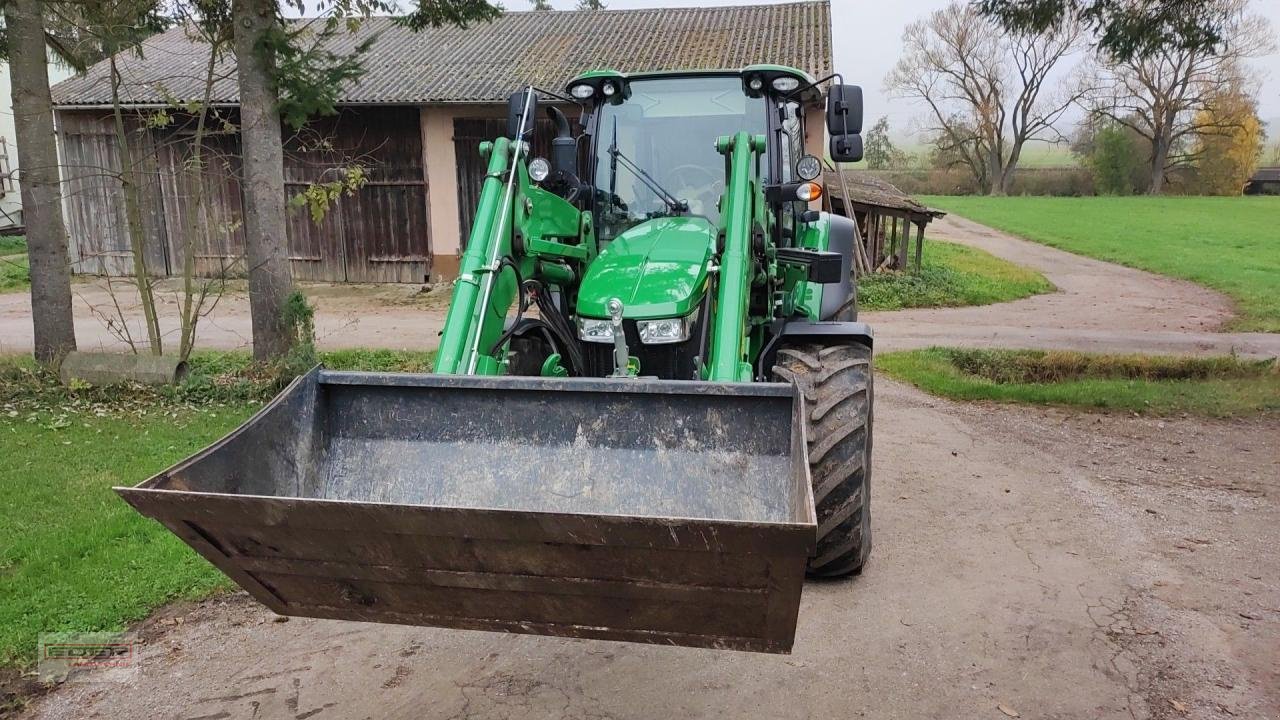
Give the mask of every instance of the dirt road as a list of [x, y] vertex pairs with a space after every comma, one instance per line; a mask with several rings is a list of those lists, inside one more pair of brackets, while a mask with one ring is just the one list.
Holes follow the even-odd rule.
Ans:
[[929, 309], [864, 313], [862, 318], [874, 326], [880, 348], [897, 350], [937, 345], [1062, 349], [1102, 352], [1141, 352], [1191, 354], [1238, 354], [1271, 357], [1280, 356], [1280, 334], [1217, 332], [1234, 314], [1228, 297], [1198, 285], [1073, 254], [1022, 239], [952, 214], [931, 225], [928, 234], [978, 248], [1046, 275], [1058, 291], [1012, 302], [965, 308]]
[[[1233, 316], [1229, 299], [1217, 292], [1186, 282], [1079, 256], [1027, 241], [952, 215], [930, 227], [930, 235], [971, 245], [1046, 274], [1059, 291], [1004, 304], [965, 308], [864, 313], [862, 318], [874, 324], [879, 351], [942, 345], [1055, 348], [1105, 352], [1138, 352], [1280, 356], [1280, 334], [1215, 332]], [[382, 347], [410, 349], [434, 349], [442, 324], [448, 289], [442, 286], [426, 296], [413, 286], [364, 286], [309, 284], [305, 289], [316, 306], [317, 339], [321, 348]], [[98, 315], [113, 308], [114, 300], [101, 279], [81, 279], [74, 285], [77, 336], [81, 350], [123, 349], [121, 341]], [[250, 341], [249, 304], [242, 287], [227, 293], [198, 331], [201, 347], [218, 349], [248, 348]], [[0, 294], [0, 352], [29, 352], [32, 344], [29, 297], [21, 293]], [[176, 342], [177, 301], [171, 280], [161, 284], [161, 314], [168, 343]], [[131, 323], [134, 337], [145, 337], [135, 295], [117, 281], [115, 294]]]
[[885, 381], [878, 394], [873, 502], [875, 550], [864, 575], [854, 580], [806, 585], [794, 655], [776, 656], [294, 619], [282, 624], [241, 595], [170, 611], [150, 625], [140, 675], [132, 685], [67, 686], [35, 703], [28, 718], [376, 719], [467, 718], [1009, 718], [1280, 718], [1280, 433], [1280, 420], [1159, 420], [1021, 408], [955, 405]]
[[[316, 309], [316, 335], [319, 346], [328, 350], [366, 347], [425, 350], [436, 347], [448, 300], [448, 288], [441, 286], [428, 293], [419, 285], [358, 285], [307, 283], [304, 289]], [[112, 327], [119, 328], [114, 307], [118, 301], [128, 322], [132, 337], [145, 344], [146, 334], [136, 290], [116, 280], [112, 288], [101, 278], [77, 278], [72, 287], [78, 348], [84, 351], [127, 351], [119, 330], [110, 327], [105, 317], [112, 317]], [[205, 349], [246, 349], [252, 346], [249, 301], [242, 282], [224, 292], [198, 329], [198, 346]], [[0, 293], [0, 353], [27, 353], [33, 347], [30, 300], [27, 293]], [[158, 303], [163, 341], [170, 347], [178, 344], [180, 307], [174, 281], [161, 281]]]

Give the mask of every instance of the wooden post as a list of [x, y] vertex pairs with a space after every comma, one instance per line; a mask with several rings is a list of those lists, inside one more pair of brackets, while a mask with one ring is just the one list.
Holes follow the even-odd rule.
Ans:
[[871, 232], [873, 250], [871, 256], [873, 266], [878, 267], [881, 256], [883, 237], [881, 233], [882, 222], [882, 218], [879, 211], [870, 211], [872, 220], [874, 224], [873, 228]]
[[897, 248], [898, 252], [898, 269], [904, 272], [908, 270], [908, 255], [911, 232], [911, 227], [907, 216], [905, 214], [901, 220], [901, 225], [902, 229]]
[[891, 256], [895, 255], [897, 231], [897, 223], [896, 218], [891, 215], [887, 217], [886, 241], [886, 255]]
[[915, 263], [916, 271], [920, 272], [922, 268], [922, 249], [925, 229], [925, 225], [922, 221], [917, 224], [917, 233], [915, 253]]

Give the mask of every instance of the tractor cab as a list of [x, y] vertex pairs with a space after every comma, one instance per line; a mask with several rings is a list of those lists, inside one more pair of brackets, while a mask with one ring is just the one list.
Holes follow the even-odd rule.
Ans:
[[[566, 143], [568, 122], [559, 122], [558, 151], [532, 176], [591, 216], [598, 255], [584, 274], [576, 298], [578, 332], [588, 375], [605, 376], [620, 372], [622, 352], [615, 327], [622, 331], [626, 358], [636, 358], [640, 374], [669, 379], [702, 379], [708, 350], [707, 323], [716, 257], [722, 252], [727, 210], [733, 196], [751, 204], [749, 233], [770, 238], [772, 247], [828, 251], [828, 224], [806, 221], [811, 203], [820, 197], [821, 160], [805, 152], [807, 133], [823, 133], [822, 128], [806, 128], [808, 110], [821, 104], [824, 94], [811, 76], [797, 69], [762, 64], [739, 70], [629, 74], [605, 70], [583, 74], [568, 83], [568, 94], [582, 105], [582, 134]], [[850, 150], [860, 151], [859, 127], [846, 123], [852, 109], [860, 126], [860, 93], [855, 108], [848, 107], [856, 89], [836, 84], [830, 95], [846, 107], [829, 114], [841, 124], [832, 127], [832, 158], [852, 160]], [[744, 193], [729, 193], [729, 139], [744, 133], [754, 147]], [[795, 295], [794, 286], [779, 290], [780, 312], [793, 316], [806, 300]], [[834, 306], [851, 292], [846, 265], [843, 279], [827, 292], [827, 305]], [[822, 320], [823, 289], [808, 291], [806, 315]], [[753, 357], [769, 339], [762, 328], [754, 328]], [[622, 315], [619, 327], [611, 319], [610, 304]]]
[[822, 168], [819, 159], [805, 153], [806, 131], [822, 132], [820, 128], [806, 129], [806, 109], [821, 102], [822, 93], [808, 74], [791, 68], [760, 65], [734, 71], [669, 72], [628, 75], [612, 71], [593, 71], [569, 82], [569, 94], [584, 105], [582, 142], [589, 144], [588, 160], [574, 171], [591, 191], [583, 195], [595, 219], [597, 240], [604, 245], [628, 229], [656, 217], [689, 216], [705, 218], [712, 226], [719, 224], [726, 177], [725, 156], [717, 149], [717, 139], [742, 131], [767, 138], [760, 178], [767, 185], [815, 180]]

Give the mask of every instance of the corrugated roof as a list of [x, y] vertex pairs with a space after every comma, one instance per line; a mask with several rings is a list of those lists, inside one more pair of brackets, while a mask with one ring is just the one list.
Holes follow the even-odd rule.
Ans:
[[945, 216], [945, 212], [929, 208], [919, 203], [891, 183], [862, 171], [845, 171], [843, 184], [839, 173], [826, 171], [824, 181], [826, 192], [833, 198], [844, 199], [844, 183], [848, 186], [851, 202], [877, 206], [895, 210], [931, 215], [935, 218]]
[[[831, 22], [827, 0], [768, 5], [627, 10], [508, 12], [492, 22], [463, 29], [449, 27], [413, 32], [386, 18], [372, 18], [358, 31], [335, 40], [335, 52], [349, 51], [372, 33], [379, 34], [366, 63], [367, 73], [344, 90], [341, 102], [382, 104], [409, 103], [488, 102], [501, 100], [526, 83], [556, 90], [576, 74], [589, 69], [608, 68], [631, 72], [671, 69], [735, 69], [758, 62], [796, 66], [819, 78], [831, 73]], [[208, 45], [193, 42], [177, 27], [144, 42], [142, 57], [122, 57], [123, 97], [131, 104], [150, 104], [201, 98]], [[51, 89], [55, 105], [104, 105], [110, 103], [109, 71], [105, 62], [92, 66], [85, 75], [60, 82]], [[232, 104], [238, 100], [232, 59], [221, 60], [212, 100]]]

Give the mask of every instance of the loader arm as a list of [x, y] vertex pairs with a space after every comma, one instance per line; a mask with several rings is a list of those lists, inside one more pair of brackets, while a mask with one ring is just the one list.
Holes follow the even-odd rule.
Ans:
[[445, 322], [434, 369], [440, 374], [503, 375], [505, 348], [499, 344], [510, 309], [518, 297], [520, 281], [534, 279], [565, 290], [581, 277], [581, 268], [595, 254], [590, 218], [561, 197], [531, 185], [523, 153], [516, 153], [516, 143], [505, 137], [481, 144], [480, 154], [489, 161], [473, 225], [460, 266]]
[[766, 137], [741, 131], [734, 135], [721, 137], [717, 142], [717, 149], [726, 156], [727, 178], [722, 204], [720, 235], [722, 246], [719, 256], [715, 295], [716, 309], [711, 337], [706, 379], [714, 381], [747, 382], [752, 379], [752, 368], [748, 356], [748, 306], [754, 274], [753, 236], [757, 228], [757, 209], [762, 201], [754, 159], [765, 150]]

